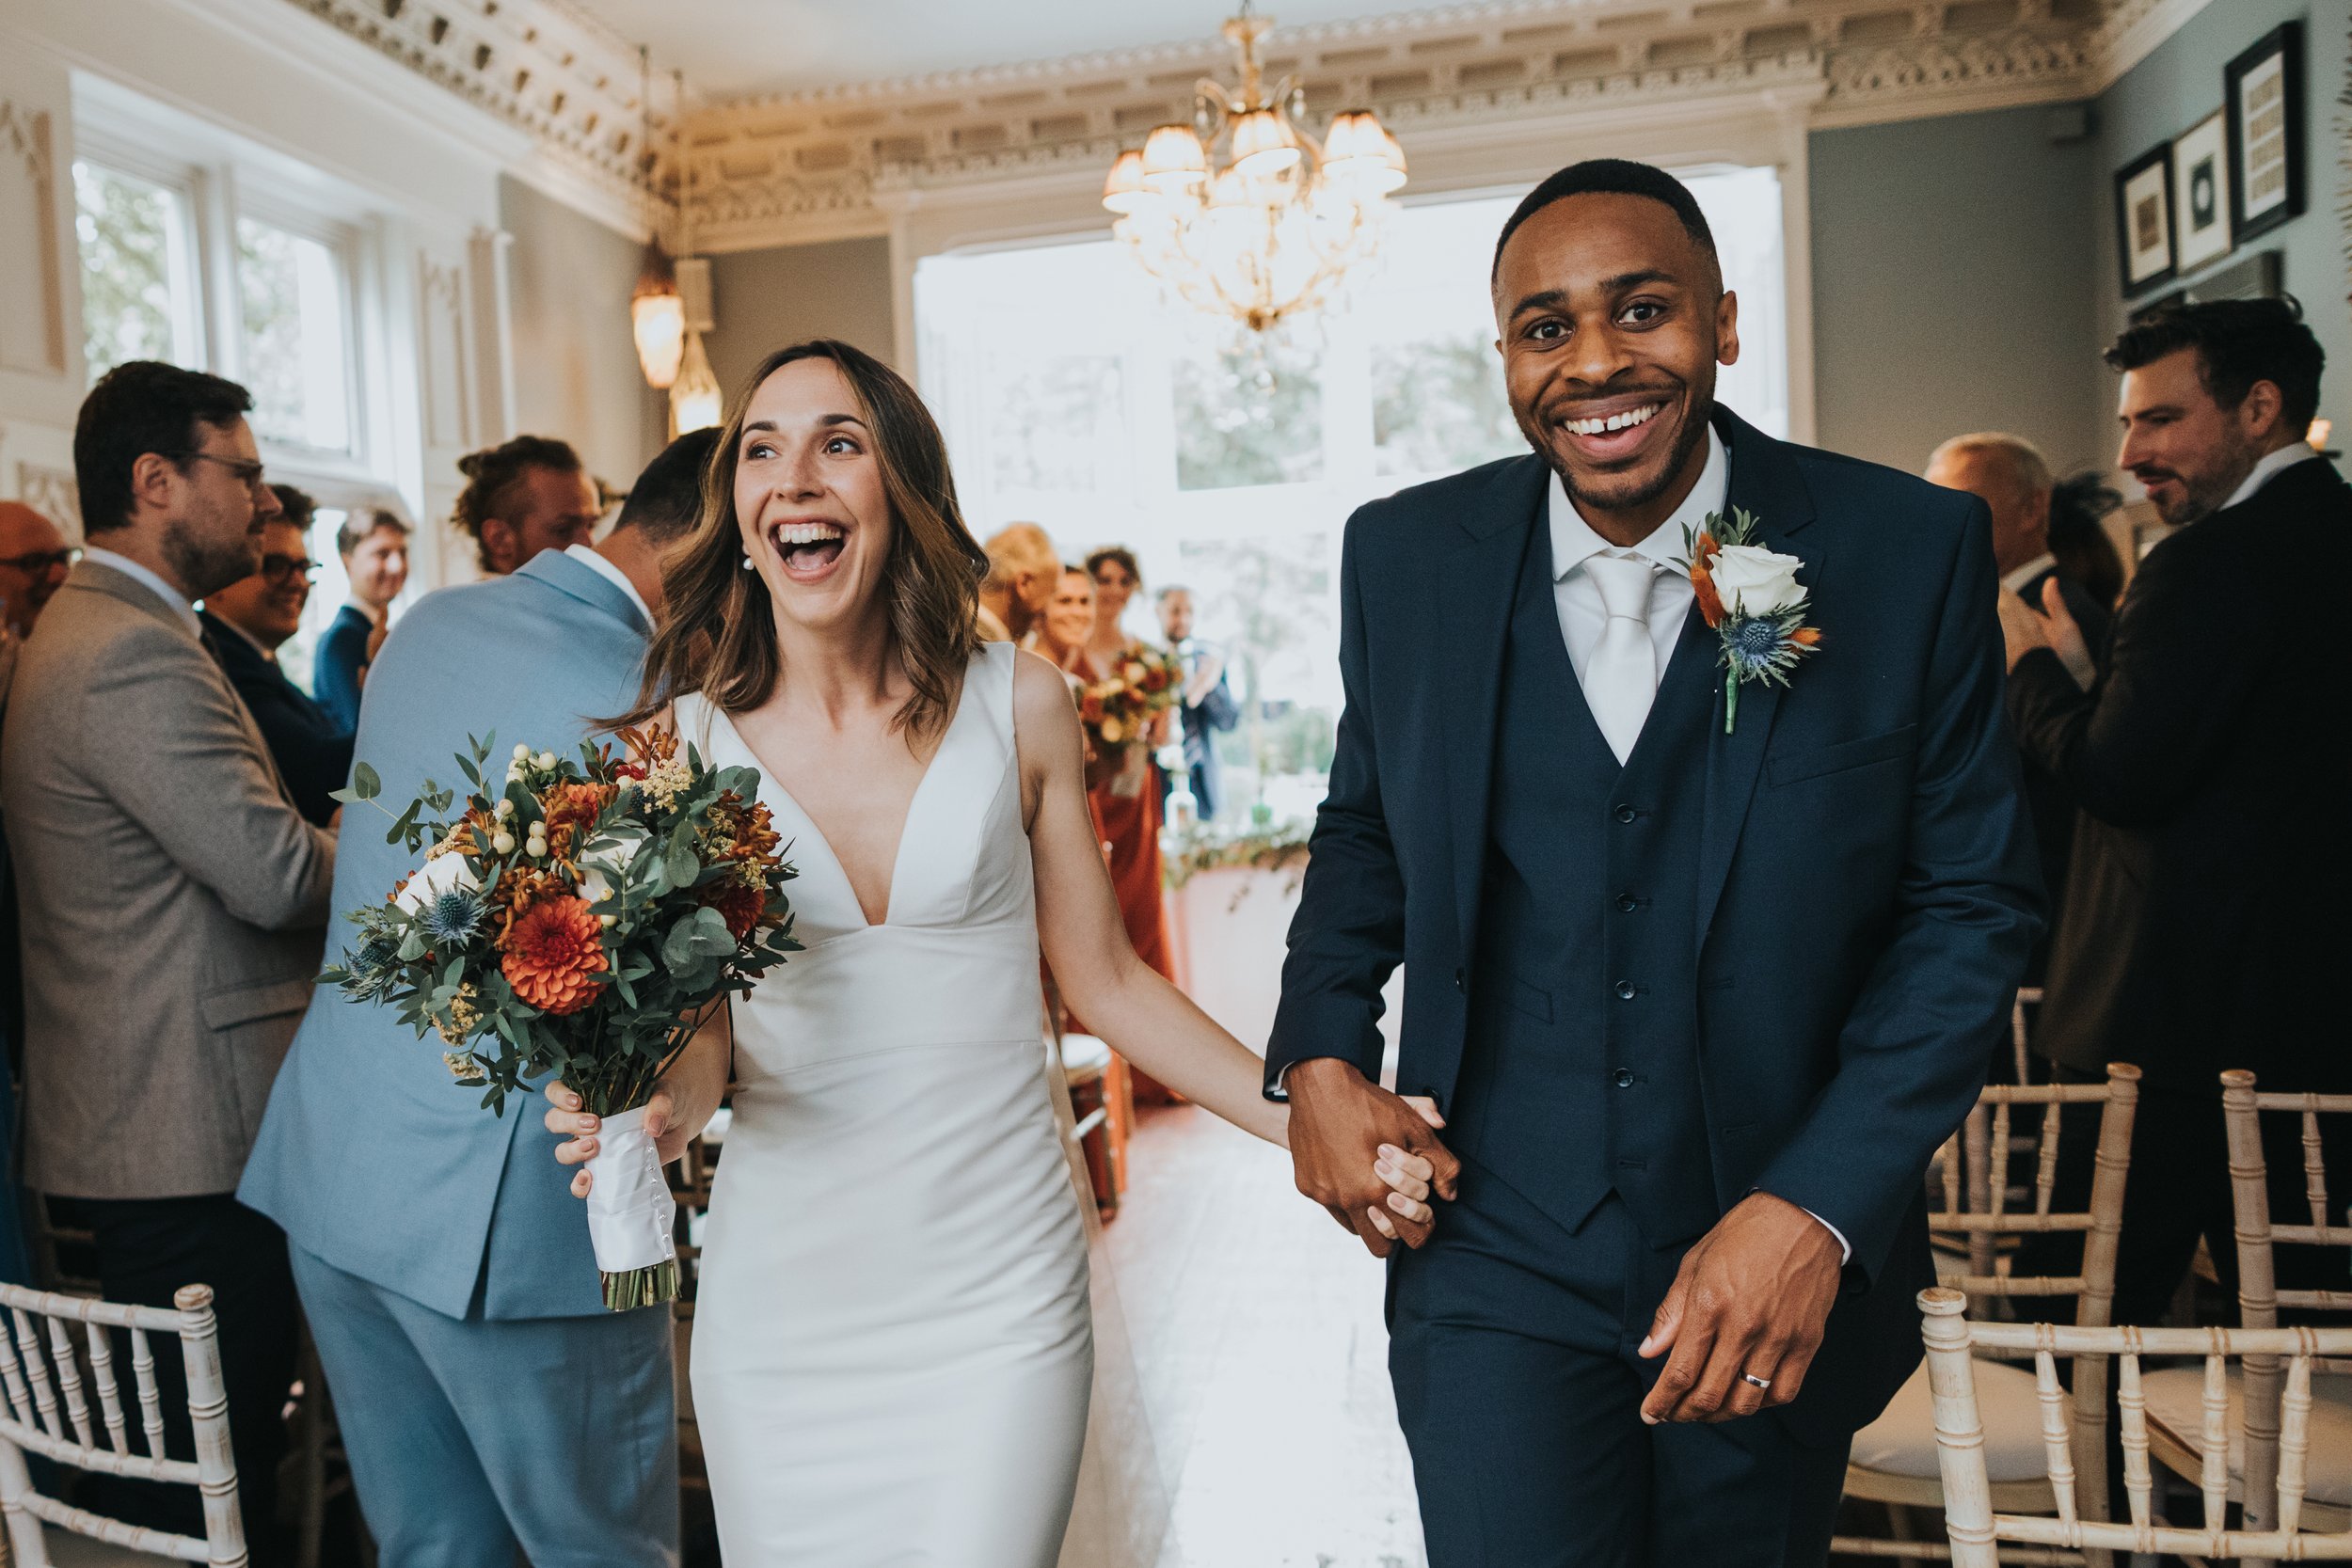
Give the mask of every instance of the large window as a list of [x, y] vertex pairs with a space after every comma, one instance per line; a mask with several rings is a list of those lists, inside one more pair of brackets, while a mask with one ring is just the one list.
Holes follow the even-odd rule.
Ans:
[[201, 360], [199, 296], [187, 193], [83, 161], [72, 166], [77, 206], [76, 231], [82, 265], [86, 357], [92, 381], [124, 361], [145, 358], [194, 365]]
[[[297, 212], [280, 192], [257, 191], [278, 201], [254, 210], [220, 197], [241, 189], [232, 166], [201, 165], [172, 167], [145, 155], [100, 151], [74, 164], [87, 372], [92, 381], [127, 359], [154, 358], [227, 374], [244, 384], [256, 399], [251, 422], [279, 468], [321, 462], [332, 468], [360, 457], [351, 231], [330, 221], [297, 223], [281, 217], [279, 207]], [[234, 288], [206, 288], [207, 278], [231, 278]]]
[[[1120, 245], [1104, 241], [926, 258], [915, 271], [915, 305], [924, 390], [947, 433], [965, 512], [982, 535], [1013, 519], [1041, 522], [1069, 557], [1114, 542], [1137, 551], [1150, 590], [1179, 582], [1195, 590], [1202, 635], [1225, 645], [1246, 721], [1223, 740], [1229, 813], [1306, 816], [1322, 797], [1338, 708], [1336, 583], [1340, 532], [1354, 507], [1406, 485], [1526, 451], [1505, 399], [1486, 283], [1492, 243], [1517, 196], [1417, 204], [1397, 214], [1375, 272], [1359, 284], [1351, 309], [1255, 339], [1164, 307]], [[1741, 362], [1721, 372], [1717, 395], [1765, 431], [1787, 434], [1788, 402], [1780, 184], [1772, 169], [1734, 168], [1685, 173], [1716, 231], [1727, 283], [1740, 293]], [[1148, 591], [1128, 613], [1130, 634], [1158, 639]]]

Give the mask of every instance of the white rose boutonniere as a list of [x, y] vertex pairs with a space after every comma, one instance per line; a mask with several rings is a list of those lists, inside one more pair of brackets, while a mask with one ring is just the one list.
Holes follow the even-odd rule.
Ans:
[[1773, 615], [1804, 603], [1806, 594], [1794, 576], [1802, 563], [1798, 558], [1752, 546], [1727, 546], [1719, 549], [1710, 562], [1710, 574], [1724, 612], [1747, 616]]
[[1735, 507], [1729, 518], [1711, 514], [1697, 533], [1685, 530], [1686, 559], [1680, 563], [1691, 577], [1704, 619], [1719, 634], [1722, 649], [1719, 661], [1726, 672], [1724, 733], [1734, 731], [1740, 684], [1754, 679], [1787, 687], [1788, 673], [1820, 645], [1820, 631], [1807, 624], [1808, 590], [1795, 579], [1803, 561], [1751, 543], [1757, 519], [1753, 515]]

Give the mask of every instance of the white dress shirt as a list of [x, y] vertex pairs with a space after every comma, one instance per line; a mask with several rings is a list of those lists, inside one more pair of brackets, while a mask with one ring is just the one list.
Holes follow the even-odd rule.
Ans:
[[1595, 532], [1578, 513], [1556, 472], [1549, 481], [1549, 508], [1555, 604], [1565, 642], [1581, 687], [1608, 619], [1598, 587], [1581, 566], [1596, 553], [1651, 562], [1657, 568], [1651, 582], [1648, 619], [1659, 679], [1662, 681], [1696, 593], [1685, 571], [1675, 563], [1684, 553], [1683, 530], [1687, 524], [1694, 532], [1709, 515], [1725, 510], [1729, 477], [1727, 450], [1711, 426], [1708, 430], [1708, 456], [1700, 477], [1680, 506], [1651, 533], [1629, 549], [1613, 546]]
[[2264, 457], [2224, 504], [2224, 509], [2236, 506], [2249, 499], [2280, 472], [2302, 462], [2319, 460], [2322, 454], [2303, 440], [2297, 440]]
[[645, 600], [625, 573], [591, 546], [578, 543], [566, 547], [566, 554], [585, 564], [619, 587], [643, 616], [646, 627], [651, 628], [657, 622]]
[[100, 546], [85, 546], [83, 558], [118, 571], [147, 587], [171, 607], [195, 636], [201, 638], [201, 624], [189, 600], [159, 575], [145, 565]]

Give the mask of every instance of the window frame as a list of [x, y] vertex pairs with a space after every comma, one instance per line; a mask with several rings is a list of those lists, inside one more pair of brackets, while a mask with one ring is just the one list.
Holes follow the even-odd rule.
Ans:
[[[174, 362], [210, 371], [213, 363], [204, 171], [183, 161], [156, 157], [151, 150], [79, 128], [71, 174], [85, 164], [103, 175], [158, 190], [178, 206], [181, 219], [171, 260], [173, 293], [171, 325]], [[89, 333], [86, 306], [81, 330], [85, 343]], [[75, 199], [77, 232], [80, 209], [78, 187]]]

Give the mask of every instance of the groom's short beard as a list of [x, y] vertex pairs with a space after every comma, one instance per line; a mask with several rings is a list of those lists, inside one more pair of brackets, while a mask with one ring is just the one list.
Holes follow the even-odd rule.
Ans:
[[1629, 511], [1648, 505], [1671, 487], [1681, 474], [1694, 451], [1706, 440], [1712, 411], [1711, 391], [1704, 395], [1692, 389], [1686, 421], [1657, 476], [1631, 493], [1597, 495], [1580, 488], [1576, 473], [1560, 460], [1552, 445], [1527, 428], [1527, 421], [1521, 420], [1522, 432], [1540, 457], [1555, 473], [1571, 501], [1605, 512]]

